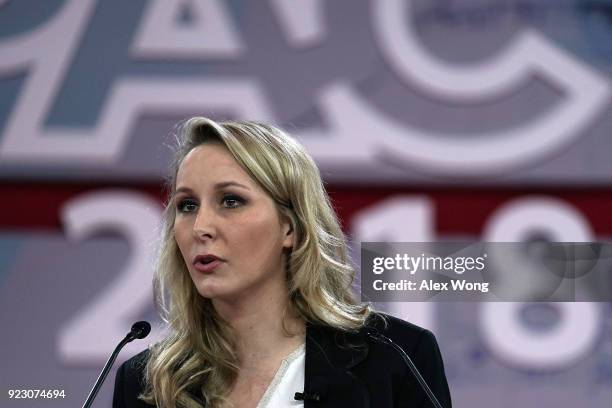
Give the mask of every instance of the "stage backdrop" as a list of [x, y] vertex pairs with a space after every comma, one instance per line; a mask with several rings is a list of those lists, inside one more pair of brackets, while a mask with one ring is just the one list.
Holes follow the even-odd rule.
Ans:
[[[221, 119], [254, 119], [278, 124], [299, 138], [317, 160], [356, 256], [361, 241], [428, 241], [454, 239], [522, 242], [537, 237], [555, 241], [607, 241], [612, 237], [612, 84], [612, 0], [601, 0], [289, 1], [155, 0], [0, 0], [0, 393], [1, 407], [67, 407], [81, 404], [110, 352], [136, 319], [156, 322], [151, 338], [131, 344], [120, 356], [121, 362], [161, 336], [151, 296], [152, 261], [163, 202], [162, 181], [169, 163], [168, 137], [177, 121], [196, 114]], [[431, 329], [438, 337], [456, 407], [608, 407], [612, 398], [612, 305], [606, 303], [524, 304], [515, 303], [387, 303], [377, 307]], [[9, 390], [62, 390], [65, 398], [25, 400], [9, 399]], [[99, 396], [98, 406], [110, 406], [114, 369]]]

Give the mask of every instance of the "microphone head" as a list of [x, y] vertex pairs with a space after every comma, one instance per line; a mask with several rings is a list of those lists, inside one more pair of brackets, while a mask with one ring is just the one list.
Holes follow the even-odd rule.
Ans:
[[150, 333], [151, 329], [151, 325], [146, 321], [141, 321], [134, 323], [132, 327], [131, 328], [131, 333], [134, 337], [140, 339], [144, 338]]

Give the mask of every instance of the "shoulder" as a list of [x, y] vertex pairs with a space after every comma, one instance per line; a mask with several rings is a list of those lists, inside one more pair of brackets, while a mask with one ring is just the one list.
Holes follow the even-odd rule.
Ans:
[[442, 365], [442, 360], [436, 338], [432, 332], [424, 328], [393, 316], [378, 312], [372, 313], [363, 329], [367, 333], [372, 333], [381, 335], [391, 340], [398, 345], [408, 354], [413, 358], [417, 360], [428, 360], [430, 364], [435, 363]]
[[364, 330], [372, 329], [388, 336], [400, 336], [414, 338], [418, 338], [431, 332], [424, 328], [391, 315], [380, 312], [372, 312], [368, 318], [364, 326]]
[[144, 391], [145, 382], [144, 377], [145, 368], [151, 352], [147, 349], [127, 360], [119, 367], [116, 374], [113, 398], [113, 408], [142, 408], [146, 407], [150, 408], [151, 406], [138, 399], [138, 395]]
[[[329, 339], [329, 346], [346, 344], [352, 346], [358, 346], [363, 343], [373, 343], [377, 346], [380, 344], [374, 340], [375, 335], [381, 335], [390, 339], [401, 347], [409, 354], [420, 348], [424, 344], [437, 344], [433, 333], [426, 329], [393, 316], [379, 312], [372, 312], [363, 325], [359, 329], [353, 330], [345, 330], [323, 325], [310, 325], [308, 333], [312, 334], [316, 341], [324, 344], [324, 340]], [[389, 346], [384, 346], [383, 350], [389, 350]]]
[[122, 363], [118, 370], [118, 376], [120, 371], [124, 381], [134, 381], [138, 380], [139, 384], [144, 382], [142, 381], [144, 378], [144, 373], [150, 354], [150, 350], [146, 349]]
[[[392, 316], [380, 313], [373, 313], [364, 327], [365, 332], [375, 333], [386, 337], [395, 343], [409, 356], [436, 396], [443, 402], [443, 406], [451, 407], [451, 400], [442, 358], [438, 343], [433, 333], [426, 329]], [[385, 344], [378, 344], [375, 348], [379, 351], [384, 348], [383, 354], [388, 356], [387, 361], [400, 360], [398, 352], [389, 345]], [[381, 356], [381, 360], [386, 359]]]
[[390, 339], [399, 345], [408, 352], [417, 348], [423, 343], [427, 343], [436, 342], [434, 334], [430, 331], [422, 327], [390, 315], [379, 312], [373, 312], [368, 319], [362, 330], [368, 333], [380, 334]]
[[150, 350], [146, 349], [127, 360], [122, 364], [126, 370], [135, 371], [142, 371], [146, 365], [147, 362], [150, 355]]

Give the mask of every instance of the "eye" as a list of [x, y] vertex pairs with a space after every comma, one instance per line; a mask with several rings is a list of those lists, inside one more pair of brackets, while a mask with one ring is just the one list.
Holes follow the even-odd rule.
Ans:
[[191, 199], [184, 199], [179, 201], [176, 207], [177, 211], [181, 213], [189, 213], [194, 212], [197, 208], [197, 203], [195, 200]]
[[237, 208], [245, 204], [246, 200], [239, 196], [234, 194], [227, 194], [223, 196], [222, 200], [222, 204], [225, 208], [234, 209], [232, 208]]

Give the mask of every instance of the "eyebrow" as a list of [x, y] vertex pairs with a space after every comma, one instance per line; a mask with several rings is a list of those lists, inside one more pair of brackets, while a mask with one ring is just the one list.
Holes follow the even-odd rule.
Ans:
[[[232, 186], [241, 188], [246, 190], [250, 190], [250, 188], [244, 185], [234, 181], [226, 181], [224, 182], [220, 182], [214, 185], [215, 190], [216, 189], [221, 189]], [[182, 186], [176, 189], [173, 193], [174, 196], [178, 193], [184, 192], [189, 193], [193, 193], [193, 190], [191, 188]]]

